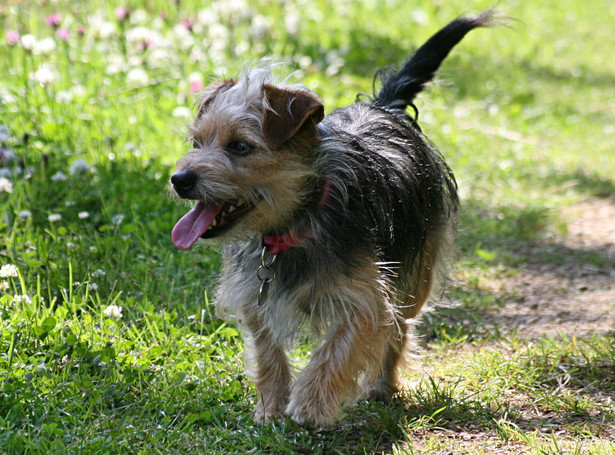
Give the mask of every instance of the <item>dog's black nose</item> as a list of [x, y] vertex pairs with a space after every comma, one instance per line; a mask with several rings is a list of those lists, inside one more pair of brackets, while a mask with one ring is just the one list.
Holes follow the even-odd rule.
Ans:
[[183, 170], [173, 174], [171, 177], [171, 182], [175, 190], [180, 197], [187, 198], [190, 192], [195, 186], [198, 180], [198, 176], [195, 172], [187, 170]]

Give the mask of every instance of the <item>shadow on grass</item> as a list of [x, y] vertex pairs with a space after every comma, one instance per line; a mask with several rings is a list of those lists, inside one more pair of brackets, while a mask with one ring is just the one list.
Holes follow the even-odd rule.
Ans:
[[578, 74], [571, 71], [564, 71], [558, 70], [553, 67], [537, 64], [536, 60], [524, 60], [517, 63], [529, 79], [543, 79], [558, 84], [558, 85], [566, 82], [573, 83], [583, 86], [590, 86], [613, 87], [615, 84], [615, 76], [611, 73], [606, 73], [586, 68], [582, 71], [579, 71]]
[[[557, 413], [534, 414], [509, 398], [482, 398], [479, 392], [468, 393], [460, 382], [450, 383], [428, 377], [413, 389], [387, 403], [375, 402], [363, 402], [348, 410], [347, 416], [333, 428], [317, 431], [304, 430], [288, 420], [279, 427], [269, 448], [268, 438], [261, 439], [261, 449], [268, 453], [268, 449], [281, 453], [318, 454], [350, 454], [395, 453], [395, 448], [418, 442], [432, 434], [445, 435], [452, 439], [473, 435], [472, 439], [507, 438], [501, 433], [502, 425], [529, 431], [538, 430], [547, 434], [564, 428], [571, 431], [584, 424], [604, 426], [603, 419], [613, 420], [613, 415], [606, 410], [598, 415], [590, 415], [577, 401], [583, 398], [572, 395], [565, 398], [554, 397], [551, 405], [559, 408]], [[612, 393], [613, 387], [612, 380], [593, 388], [591, 394]], [[592, 366], [592, 377], [607, 376], [612, 365]], [[534, 392], [530, 389], [520, 395], [538, 398], [542, 396], [541, 386], [549, 386], [548, 381], [543, 384], [539, 384]], [[583, 377], [575, 391], [586, 394], [587, 377]]]
[[[464, 202], [459, 241], [463, 268], [474, 270], [469, 279], [463, 282], [450, 282], [444, 301], [445, 305], [424, 314], [416, 329], [423, 343], [435, 341], [457, 344], [469, 341], [494, 341], [502, 338], [501, 328], [496, 321], [505, 322], [497, 316], [498, 309], [513, 301], [519, 303], [516, 293], [524, 290], [506, 290], [494, 291], [480, 283], [479, 277], [497, 275], [510, 276], [521, 272], [535, 278], [538, 283], [542, 280], [561, 282], [559, 293], [568, 293], [572, 296], [577, 292], [576, 283], [592, 283], [607, 282], [615, 267], [615, 242], [585, 246], [553, 240], [565, 227], [555, 212], [541, 206], [514, 207], [510, 206], [486, 207], [483, 202], [469, 200]], [[575, 180], [580, 189], [592, 196], [609, 195], [613, 181], [591, 177], [581, 172], [570, 175], [561, 177], [563, 181]]]
[[581, 193], [598, 198], [607, 198], [615, 196], [615, 180], [602, 177], [596, 174], [590, 174], [582, 169], [577, 169], [569, 173], [566, 173], [554, 171], [542, 180], [548, 182], [550, 187], [561, 187], [572, 188]]
[[356, 454], [391, 453], [394, 449], [413, 439], [414, 431], [418, 434], [432, 430], [465, 431], [471, 428], [490, 428], [494, 420], [502, 418], [505, 410], [496, 410], [482, 403], [472, 396], [464, 396], [456, 384], [437, 383], [429, 377], [424, 384], [420, 385], [407, 396], [400, 396], [387, 403], [377, 402], [362, 402], [348, 410], [346, 417], [331, 428], [318, 431], [305, 430], [289, 421], [282, 425], [282, 438], [276, 438], [269, 447], [260, 447], [267, 454], [269, 449], [276, 449], [276, 453], [322, 454]]

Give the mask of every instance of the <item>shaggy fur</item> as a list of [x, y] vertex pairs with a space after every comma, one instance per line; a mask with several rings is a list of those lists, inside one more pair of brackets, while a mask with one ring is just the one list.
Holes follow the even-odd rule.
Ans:
[[[244, 330], [248, 365], [259, 395], [254, 418], [263, 422], [287, 413], [297, 422], [316, 427], [332, 424], [344, 404], [357, 398], [388, 399], [398, 390], [396, 376], [410, 323], [425, 303], [452, 246], [458, 207], [455, 179], [443, 159], [404, 110], [431, 79], [444, 58], [469, 30], [489, 24], [492, 15], [488, 12], [475, 17], [456, 19], [435, 35], [409, 59], [399, 72], [381, 72], [382, 88], [372, 100], [360, 100], [325, 116], [321, 99], [304, 87], [275, 84], [269, 67], [263, 65], [246, 69], [239, 79], [215, 83], [204, 92], [194, 124], [190, 128], [193, 147], [177, 164], [177, 171], [171, 178], [173, 192], [183, 199], [198, 201], [194, 207], [174, 228], [173, 239], [179, 248], [190, 248], [199, 238], [212, 239], [223, 247], [223, 271], [215, 302], [221, 316], [235, 317]], [[305, 324], [323, 337], [307, 366], [295, 377], [286, 353], [294, 337]]]

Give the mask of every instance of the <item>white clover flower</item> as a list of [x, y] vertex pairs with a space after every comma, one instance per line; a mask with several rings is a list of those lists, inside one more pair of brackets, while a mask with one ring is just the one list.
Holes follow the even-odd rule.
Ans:
[[83, 159], [78, 159], [72, 163], [69, 168], [69, 173], [72, 175], [80, 175], [91, 170], [91, 166]]
[[0, 164], [4, 163], [5, 165], [11, 163], [16, 160], [15, 152], [14, 152], [12, 147], [6, 147], [0, 146], [0, 152], [2, 152], [2, 160]]
[[[93, 292], [96, 292], [98, 289], [98, 287], [97, 283], [93, 282], [90, 282], [88, 286], [89, 290]], [[120, 311], [120, 318], [121, 316], [121, 309]]]
[[198, 83], [203, 83], [203, 74], [199, 72], [193, 72], [188, 75], [187, 79], [189, 84]]
[[56, 78], [56, 74], [51, 65], [44, 63], [39, 66], [39, 68], [34, 73], [30, 73], [29, 77], [32, 80], [39, 83], [40, 85], [44, 86], [48, 85], [53, 82]]
[[0, 88], [0, 98], [4, 104], [11, 104], [16, 102], [17, 98], [11, 94], [8, 90], [4, 88]]
[[81, 98], [86, 96], [87, 92], [85, 86], [79, 84], [75, 84], [71, 89], [71, 94], [75, 97]]
[[61, 104], [67, 104], [73, 101], [73, 93], [67, 90], [63, 90], [56, 93], [56, 101]]
[[6, 143], [10, 138], [11, 137], [9, 128], [7, 125], [1, 124], [0, 125], [0, 143]]
[[21, 37], [20, 41], [21, 45], [25, 50], [32, 51], [37, 45], [38, 40], [37, 39], [34, 35], [30, 34], [26, 34]]
[[149, 19], [148, 15], [146, 11], [142, 9], [137, 9], [130, 14], [130, 22], [134, 25], [147, 23]]
[[134, 28], [127, 30], [125, 34], [127, 42], [131, 43], [147, 41], [151, 36], [153, 32], [149, 28], [143, 27], [134, 27]]
[[269, 17], [261, 15], [255, 15], [252, 20], [251, 29], [253, 35], [257, 38], [263, 38], [268, 32], [272, 25], [272, 19]]
[[32, 303], [32, 299], [29, 295], [23, 294], [25, 295], [15, 295], [13, 298], [13, 303], [17, 305], [20, 304], [25, 304], [27, 305]]
[[51, 175], [51, 180], [54, 182], [62, 182], [67, 180], [67, 176], [63, 173], [59, 171], [52, 176]]
[[229, 29], [222, 24], [217, 23], [213, 24], [209, 28], [209, 36], [212, 41], [211, 45], [214, 45], [215, 43], [219, 43], [219, 46], [224, 46], [224, 43], [231, 33]]
[[0, 281], [0, 291], [4, 291], [9, 289], [9, 285], [8, 281]]
[[114, 23], [110, 22], [103, 22], [99, 24], [98, 29], [98, 34], [100, 38], [104, 41], [104, 40], [108, 40], [110, 38], [114, 35], [116, 31], [116, 27]]
[[208, 27], [215, 24], [219, 22], [219, 17], [216, 11], [211, 8], [205, 8], [207, 9], [200, 10], [197, 14], [197, 22], [202, 25]]
[[122, 316], [122, 312], [123, 308], [121, 306], [113, 305], [108, 305], [103, 312], [106, 316], [115, 319], [120, 319]]
[[72, 242], [67, 242], [66, 245], [67, 248], [71, 249], [75, 247], [76, 245]]
[[11, 193], [13, 192], [13, 185], [11, 181], [4, 177], [0, 177], [0, 192], [4, 192]]
[[79, 212], [78, 215], [79, 219], [85, 219], [89, 217], [89, 212], [85, 211], [81, 211], [83, 212]]
[[121, 214], [116, 214], [111, 217], [111, 219], [112, 223], [117, 226], [118, 226], [122, 223], [125, 218], [125, 215]]
[[127, 64], [126, 60], [123, 55], [117, 54], [112, 54], [107, 56], [106, 69], [106, 74], [111, 75], [116, 74], [125, 71], [127, 68]]
[[194, 46], [191, 50], [189, 58], [189, 61], [197, 63], [207, 61], [207, 57], [202, 48], [198, 46]]
[[91, 276], [94, 277], [101, 277], [106, 275], [106, 273], [105, 271], [101, 269], [98, 269], [93, 272], [92, 272]]
[[193, 117], [192, 111], [188, 108], [183, 106], [179, 106], [174, 109], [172, 115], [176, 118], [180, 118], [189, 119]]
[[149, 67], [154, 68], [162, 68], [169, 67], [169, 65], [174, 65], [174, 62], [176, 59], [177, 54], [166, 49], [158, 47], [151, 52], [147, 58], [147, 63]]
[[298, 34], [302, 20], [301, 16], [296, 12], [290, 12], [285, 15], [285, 27], [288, 34], [292, 36], [296, 36]]
[[0, 278], [17, 277], [18, 275], [18, 268], [13, 264], [4, 264], [0, 269]]
[[126, 40], [130, 47], [132, 49], [139, 52], [163, 46], [170, 42], [164, 38], [161, 34], [150, 28], [140, 26], [126, 31]]
[[37, 42], [33, 49], [34, 54], [42, 55], [46, 55], [51, 53], [56, 50], [56, 43], [53, 37], [47, 37]]
[[56, 222], [62, 219], [62, 217], [60, 214], [56, 213], [53, 213], [48, 216], [49, 223], [50, 222]]
[[428, 22], [429, 17], [423, 9], [418, 8], [413, 11], [412, 11], [411, 15], [412, 21], [419, 25], [426, 25]]
[[51, 181], [54, 182], [64, 182], [68, 179], [67, 178], [65, 173], [59, 171], [57, 172], [51, 176]]
[[249, 42], [245, 41], [240, 41], [234, 48], [234, 52], [236, 56], [241, 56], [249, 52], [251, 47]]
[[300, 67], [305, 69], [312, 65], [313, 61], [311, 57], [307, 56], [301, 56], [296, 59], [296, 60]]
[[181, 24], [177, 24], [171, 31], [172, 37], [177, 43], [182, 50], [186, 50], [193, 46], [195, 42], [195, 40], [192, 34], [185, 26]]
[[134, 88], [143, 86], [147, 85], [149, 81], [149, 77], [146, 71], [141, 68], [134, 68], [127, 73], [126, 77], [126, 81], [128, 85]]
[[10, 147], [6, 147], [0, 146], [0, 151], [2, 158], [0, 162], [0, 164], [5, 164], [5, 165], [12, 162], [16, 160], [16, 156], [14, 150]]
[[17, 218], [21, 220], [31, 218], [32, 214], [32, 212], [28, 210], [22, 210], [17, 214]]

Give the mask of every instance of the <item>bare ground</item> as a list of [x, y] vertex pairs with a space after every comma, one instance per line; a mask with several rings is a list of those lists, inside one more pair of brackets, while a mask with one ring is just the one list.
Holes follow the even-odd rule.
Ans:
[[[565, 335], [570, 336], [585, 336], [615, 331], [615, 198], [607, 199], [591, 199], [562, 211], [561, 216], [568, 224], [568, 234], [551, 242], [534, 247], [532, 251], [523, 251], [530, 258], [526, 269], [513, 276], [499, 280], [494, 286], [493, 293], [510, 295], [505, 306], [496, 309], [486, 316], [487, 322], [498, 326], [500, 333], [516, 332], [518, 336], [525, 338]], [[542, 260], [543, 254], [552, 257], [547, 261]]]
[[[518, 337], [530, 340], [544, 337], [577, 336], [589, 336], [596, 334], [615, 333], [615, 197], [605, 199], [593, 198], [565, 209], [559, 214], [567, 226], [567, 235], [539, 244], [520, 246], [516, 253], [525, 258], [529, 258], [519, 272], [498, 277], [487, 284], [487, 291], [502, 298], [503, 306], [489, 309], [479, 316], [481, 323], [503, 336], [514, 332]], [[536, 452], [516, 437], [507, 440], [494, 429], [466, 427], [457, 429], [453, 428], [429, 431], [418, 431], [412, 435], [413, 445], [418, 451], [436, 454], [527, 454]], [[579, 428], [571, 429], [558, 415], [538, 409], [519, 395], [516, 410], [520, 419], [518, 429], [529, 434], [538, 429], [545, 439], [545, 453], [552, 453], [553, 447], [549, 448], [549, 441], [555, 441], [562, 453], [586, 453], [597, 443], [615, 440], [615, 427], [612, 423], [595, 421], [594, 417], [587, 418], [579, 424], [595, 427], [592, 436], [579, 437]], [[610, 407], [615, 398], [609, 391], [596, 391], [592, 398], [597, 402]], [[423, 372], [429, 374], [432, 367], [425, 367]]]

